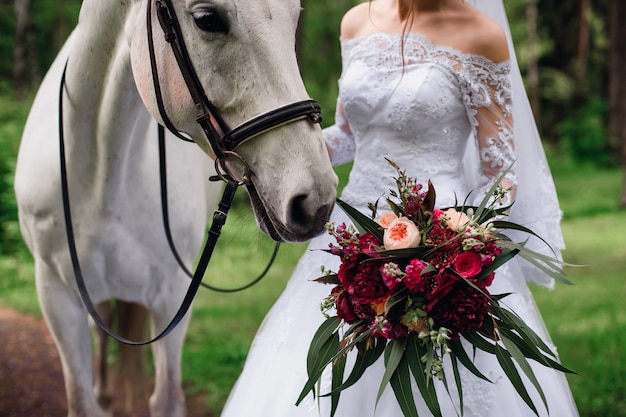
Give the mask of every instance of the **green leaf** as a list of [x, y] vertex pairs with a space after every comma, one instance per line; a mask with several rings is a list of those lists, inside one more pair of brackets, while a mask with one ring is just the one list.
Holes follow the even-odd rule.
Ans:
[[409, 368], [406, 358], [404, 354], [391, 377], [390, 382], [396, 398], [404, 416], [407, 417], [419, 417], [413, 396], [410, 377]]
[[497, 360], [505, 373], [520, 396], [538, 417], [538, 412], [529, 395], [509, 354], [505, 349], [497, 345], [495, 351]]
[[[363, 353], [358, 354], [351, 372], [347, 379], [340, 386], [334, 387], [330, 394], [341, 391], [355, 384], [361, 377], [367, 368], [376, 362], [380, 357], [384, 351], [386, 344], [385, 340], [377, 339], [374, 343], [374, 347], [369, 349], [365, 349]], [[364, 342], [362, 342], [363, 346]]]
[[330, 285], [340, 285], [341, 283], [339, 279], [337, 274], [327, 274], [329, 275], [324, 275], [318, 278], [313, 280], [314, 281], [318, 283]]
[[504, 334], [501, 334], [501, 339], [503, 343], [507, 350], [522, 370], [526, 375], [530, 382], [534, 385], [542, 400], [549, 415], [548, 405], [543, 391], [530, 365], [522, 353], [517, 346], [512, 340], [507, 338]]
[[406, 350], [406, 355], [409, 365], [411, 371], [424, 401], [432, 414], [436, 417], [441, 417], [441, 412], [434, 384], [431, 383], [431, 378], [424, 364], [420, 358], [425, 355], [430, 346], [422, 346], [415, 333], [411, 333], [408, 339]]
[[[342, 384], [346, 363], [346, 356], [342, 356], [335, 361], [332, 368], [332, 384], [331, 386], [333, 390]], [[334, 417], [338, 406], [340, 395], [340, 391], [331, 393], [331, 408], [330, 417]]]
[[402, 340], [394, 340], [388, 342], [385, 351], [385, 370], [377, 396], [376, 403], [377, 404], [397, 367], [398, 366], [403, 355], [406, 344], [406, 339]]
[[523, 338], [530, 340], [533, 344], [546, 353], [555, 358], [557, 357], [552, 351], [545, 343], [542, 338], [538, 335], [518, 316], [515, 313], [504, 308], [498, 307], [498, 312], [502, 320], [510, 323]]
[[368, 217], [353, 207], [346, 203], [340, 199], [337, 199], [336, 201], [338, 205], [346, 214], [352, 221], [357, 229], [360, 233], [369, 232], [374, 236], [381, 242], [383, 242], [383, 231], [382, 227], [373, 220]]
[[546, 245], [553, 253], [556, 257], [556, 254], [552, 248], [547, 241], [530, 229], [526, 227], [516, 223], [501, 220], [497, 220], [492, 222], [495, 228], [499, 230], [514, 230], [521, 231], [536, 237], [546, 244]]
[[320, 377], [325, 367], [339, 349], [339, 337], [336, 331], [342, 320], [336, 317], [331, 317], [324, 322], [318, 329], [315, 334], [311, 343], [307, 357], [307, 372], [309, 377], [301, 392], [296, 404], [297, 405], [307, 396], [310, 391], [314, 391], [315, 384]]
[[484, 267], [481, 272], [476, 278], [476, 280], [481, 280], [483, 279], [493, 272], [498, 268], [503, 265], [516, 256], [520, 252], [517, 250], [503, 249], [501, 254], [498, 256], [496, 258], [491, 264]]
[[[422, 246], [415, 248], [400, 249], [390, 250], [383, 250], [376, 252], [377, 257], [378, 256], [394, 258], [416, 258], [421, 259], [433, 250], [434, 246]], [[381, 258], [375, 258], [378, 260]]]
[[455, 382], [457, 389], [459, 400], [459, 404], [460, 408], [461, 416], [462, 417], [464, 412], [464, 402], [462, 384], [458, 364], [457, 357], [453, 350], [450, 354], [451, 361], [453, 369], [453, 373]]
[[475, 218], [481, 218], [483, 212], [487, 206], [487, 205], [497, 189], [500, 185], [502, 181], [512, 168], [512, 163], [506, 170], [505, 169], [485, 195], [479, 205], [474, 214]]
[[575, 372], [565, 367], [561, 364], [541, 353], [537, 347], [533, 343], [528, 340], [524, 339], [512, 331], [503, 327], [500, 327], [500, 332], [515, 342], [524, 355], [526, 357], [534, 360], [544, 365], [552, 368], [561, 372], [575, 374]]
[[329, 318], [322, 323], [314, 335], [312, 340], [307, 358], [307, 369], [311, 370], [314, 363], [317, 363], [317, 354], [338, 329], [342, 320], [335, 316]]
[[489, 342], [477, 333], [475, 332], [471, 332], [469, 333], [463, 334], [463, 337], [471, 343], [475, 347], [488, 353], [495, 354], [495, 346]]
[[406, 299], [408, 291], [405, 286], [402, 289], [396, 292], [389, 297], [385, 302], [384, 310], [386, 316], [392, 308], [396, 305], [403, 302]]
[[493, 383], [485, 375], [480, 372], [473, 362], [469, 357], [462, 344], [459, 340], [448, 340], [448, 345], [452, 351], [452, 354], [454, 354], [456, 359], [458, 359], [465, 368], [471, 372], [476, 376], [488, 382]]

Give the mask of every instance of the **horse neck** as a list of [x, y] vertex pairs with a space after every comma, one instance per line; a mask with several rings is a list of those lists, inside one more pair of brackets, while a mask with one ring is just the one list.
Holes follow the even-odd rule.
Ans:
[[[128, 43], [125, 34], [127, 26], [132, 23], [134, 14], [138, 12], [138, 0], [115, 1], [85, 0], [82, 6], [78, 25], [73, 36], [73, 43], [70, 49], [66, 80], [67, 99], [65, 108], [66, 140], [69, 157], [72, 162], [74, 175], [79, 175], [85, 188], [93, 189], [93, 195], [107, 195], [101, 187], [113, 187], [128, 177], [126, 169], [140, 163], [141, 149], [135, 148], [143, 146], [132, 140], [133, 133], [141, 132], [150, 119], [142, 104], [133, 80]], [[129, 158], [127, 154], [133, 150], [140, 155]]]

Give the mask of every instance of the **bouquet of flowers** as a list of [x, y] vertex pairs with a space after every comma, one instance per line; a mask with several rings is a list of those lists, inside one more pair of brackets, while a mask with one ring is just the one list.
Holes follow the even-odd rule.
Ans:
[[[493, 354], [519, 394], [532, 410], [537, 411], [521, 379], [514, 361], [533, 384], [547, 408], [545, 396], [529, 364], [528, 358], [563, 372], [572, 372], [559, 364], [555, 354], [516, 314], [506, 309], [500, 301], [508, 294], [492, 295], [488, 289], [495, 278], [497, 269], [518, 254], [555, 278], [567, 283], [558, 260], [526, 249], [523, 243], [515, 243], [501, 232], [510, 229], [536, 235], [525, 227], [505, 220], [510, 206], [500, 207], [499, 203], [508, 191], [499, 185], [506, 171], [477, 206], [462, 205], [443, 209], [435, 208], [435, 187], [429, 182], [427, 190], [389, 161], [397, 171], [397, 191], [391, 191], [387, 202], [391, 210], [378, 217], [377, 205], [370, 204], [372, 216], [368, 217], [342, 201], [337, 202], [353, 222], [354, 226], [329, 224], [329, 233], [336, 238], [337, 245], [331, 244], [328, 251], [342, 260], [338, 272], [326, 271], [317, 281], [335, 286], [321, 305], [327, 319], [313, 337], [307, 360], [308, 379], [298, 400], [298, 405], [311, 391], [315, 392], [325, 367], [332, 366], [332, 385], [330, 393], [317, 393], [331, 397], [331, 417], [335, 414], [341, 391], [356, 383], [368, 367], [384, 354], [385, 369], [378, 395], [378, 400], [389, 382], [405, 416], [418, 416], [410, 385], [413, 378], [432, 415], [442, 415], [432, 378], [441, 379], [448, 385], [443, 359], [448, 354], [462, 409], [463, 403], [459, 363], [480, 378], [488, 380], [473, 363], [460, 341], [461, 336], [477, 349]], [[352, 369], [346, 379], [346, 354], [355, 348], [359, 351]], [[335, 310], [336, 316], [328, 317], [329, 310]]]

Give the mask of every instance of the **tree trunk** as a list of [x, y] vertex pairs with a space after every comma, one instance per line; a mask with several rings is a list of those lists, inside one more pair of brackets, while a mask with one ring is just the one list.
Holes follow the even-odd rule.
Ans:
[[541, 107], [540, 84], [539, 80], [538, 53], [537, 11], [537, 0], [527, 0], [526, 12], [527, 24], [528, 56], [528, 67], [526, 76], [527, 80], [527, 85], [530, 104], [536, 121], [540, 124]]
[[626, 67], [626, 43], [622, 40], [626, 39], [626, 26], [624, 22], [626, 18], [626, 2], [623, 0], [611, 0], [610, 42], [610, 67], [609, 90], [609, 103], [610, 107], [609, 118], [609, 134], [610, 138], [621, 150], [621, 161], [624, 173], [624, 183], [620, 205], [621, 207], [626, 208], [626, 79], [623, 74]]
[[579, 19], [578, 41], [577, 60], [577, 70], [580, 82], [586, 79], [590, 46], [590, 29], [591, 7], [591, 0], [580, 0]]
[[13, 71], [13, 81], [16, 95], [19, 97], [24, 95], [26, 84], [27, 53], [28, 33], [28, 29], [30, 25], [30, 10], [31, 0], [15, 0], [14, 4], [16, 23], [16, 29], [13, 53], [14, 60]]

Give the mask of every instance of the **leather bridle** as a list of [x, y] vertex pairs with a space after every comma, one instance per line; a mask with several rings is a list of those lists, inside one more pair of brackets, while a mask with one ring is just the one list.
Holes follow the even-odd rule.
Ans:
[[[224, 172], [233, 177], [224, 163], [227, 157], [232, 156], [242, 162], [245, 168], [241, 183], [249, 184], [250, 176], [250, 167], [242, 157], [235, 152], [236, 148], [245, 142], [267, 131], [282, 125], [307, 118], [311, 123], [319, 123], [321, 119], [321, 110], [319, 104], [313, 100], [306, 100], [293, 103], [265, 113], [245, 122], [231, 130], [218, 112], [216, 107], [207, 97], [195, 71], [187, 50], [176, 14], [172, 4], [171, 0], [156, 0], [156, 13], [166, 40], [170, 45], [186, 85], [193, 100], [196, 110], [196, 120], [201, 127], [207, 139], [216, 158], [216, 170], [218, 174]], [[184, 140], [189, 140], [179, 133], [166, 114], [160, 89], [152, 35], [152, 13], [151, 0], [149, 0], [147, 11], [148, 44], [150, 56], [153, 81], [159, 113], [166, 127], [178, 137]]]
[[[67, 239], [76, 284], [84, 304], [95, 323], [107, 334], [121, 343], [133, 345], [146, 345], [164, 338], [181, 322], [189, 309], [202, 280], [230, 208], [235, 192], [239, 186], [245, 185], [250, 191], [257, 193], [251, 180], [252, 174], [251, 168], [244, 158], [236, 152], [237, 147], [249, 140], [274, 128], [304, 119], [312, 123], [321, 123], [320, 105], [313, 100], [300, 101], [268, 112], [253, 118], [232, 129], [227, 124], [220, 115], [215, 105], [208, 99], [191, 62], [171, 0], [155, 0], [157, 17], [164, 33], [165, 40], [169, 43], [196, 109], [196, 120], [202, 129], [215, 156], [216, 179], [223, 180], [226, 184], [222, 198], [214, 214], [205, 245], [182, 303], [172, 320], [162, 332], [152, 339], [145, 341], [131, 341], [115, 333], [100, 317], [88, 292], [78, 259], [72, 222], [65, 149], [63, 118], [63, 97], [67, 64], [62, 76], [59, 97], [59, 123], [60, 169], [62, 196]], [[155, 93], [158, 110], [165, 126], [176, 136], [185, 141], [191, 141], [176, 129], [167, 115], [165, 108], [159, 83], [152, 30], [152, 0], [147, 0], [147, 33], [151, 67]], [[242, 162], [244, 169], [241, 179], [235, 180], [225, 162], [230, 156]], [[164, 204], [164, 221], [169, 244], [178, 262], [189, 275], [173, 245], [167, 218], [167, 205]], [[259, 279], [241, 288], [221, 291], [234, 291], [248, 287]], [[162, 142], [163, 131], [160, 127], [160, 142]], [[270, 235], [275, 235], [276, 231], [270, 231]]]

